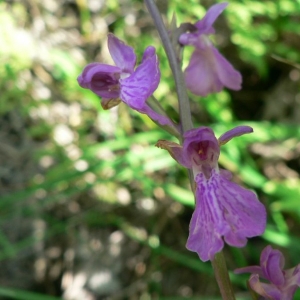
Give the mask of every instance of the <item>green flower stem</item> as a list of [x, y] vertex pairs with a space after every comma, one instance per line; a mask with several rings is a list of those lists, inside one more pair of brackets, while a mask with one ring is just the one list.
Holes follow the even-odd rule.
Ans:
[[179, 103], [179, 111], [181, 123], [182, 133], [192, 128], [193, 128], [191, 117], [190, 105], [189, 101], [182, 71], [176, 56], [176, 54], [171, 42], [166, 28], [164, 24], [158, 8], [153, 0], [145, 0], [145, 3], [153, 19], [160, 36], [174, 77]]
[[212, 265], [214, 270], [215, 275], [223, 300], [235, 300], [235, 296], [233, 290], [228, 273], [228, 272], [224, 256], [222, 251], [218, 253], [217, 253], [212, 261]]
[[[158, 8], [153, 0], [145, 0], [145, 3], [153, 19], [163, 44], [174, 78], [178, 98], [179, 106], [179, 111], [181, 123], [181, 128], [182, 136], [185, 131], [193, 128], [193, 125], [191, 117], [190, 103], [188, 97], [183, 75], [179, 61], [178, 61], [174, 47], [171, 41], [167, 30], [164, 24]], [[193, 192], [194, 192], [194, 179], [192, 171], [188, 169], [189, 178]], [[181, 135], [179, 139], [182, 144], [183, 139]]]

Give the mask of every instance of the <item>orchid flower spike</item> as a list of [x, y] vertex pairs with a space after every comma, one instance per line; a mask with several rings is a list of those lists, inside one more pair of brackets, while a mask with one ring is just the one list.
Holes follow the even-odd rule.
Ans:
[[92, 63], [87, 65], [77, 79], [80, 86], [84, 88], [89, 89], [102, 98], [101, 104], [104, 109], [108, 109], [119, 104], [122, 101], [132, 108], [141, 113], [146, 114], [152, 119], [163, 125], [172, 125], [170, 119], [159, 114], [150, 108], [146, 101], [151, 96], [158, 86], [160, 79], [159, 61], [155, 52], [155, 48], [151, 46], [147, 47], [143, 55], [141, 64], [135, 69], [136, 60], [136, 56], [133, 49], [129, 46], [110, 33], [108, 36], [108, 45], [109, 51], [116, 65], [117, 66], [113, 66], [101, 63]]
[[[249, 280], [250, 287], [258, 294], [262, 296], [266, 299], [277, 300], [292, 300], [295, 293], [298, 287], [300, 287], [300, 264], [293, 268], [287, 270], [283, 270], [285, 262], [284, 256], [282, 254], [279, 250], [275, 250], [269, 245], [262, 251], [260, 259], [260, 266], [251, 266], [237, 269], [233, 272], [237, 274], [246, 273], [252, 273]], [[270, 283], [260, 282], [260, 278], [270, 281]]]
[[178, 41], [183, 45], [191, 45], [195, 47], [188, 66], [185, 71], [185, 79], [187, 88], [196, 95], [205, 96], [211, 93], [220, 92], [225, 87], [233, 90], [237, 90], [241, 89], [242, 78], [240, 73], [234, 69], [232, 65], [225, 59], [213, 45], [208, 36], [215, 33], [213, 26], [213, 24], [229, 3], [220, 3], [212, 6], [207, 12], [203, 19], [200, 20], [194, 24], [195, 31], [181, 34]]
[[158, 141], [157, 146], [167, 150], [176, 161], [182, 165], [193, 170], [196, 187], [195, 195], [196, 201], [196, 206], [190, 223], [188, 240], [186, 246], [191, 251], [197, 252], [202, 261], [212, 260], [217, 252], [221, 251], [224, 246], [224, 241], [231, 246], [240, 247], [246, 246], [247, 238], [260, 235], [264, 232], [266, 224], [266, 212], [264, 207], [259, 201], [255, 193], [242, 187], [231, 181], [231, 172], [218, 168], [218, 160], [220, 153], [220, 146], [226, 143], [233, 138], [253, 131], [251, 127], [247, 126], [238, 126], [225, 133], [217, 140], [212, 129], [204, 127], [189, 130], [184, 135], [184, 139], [183, 146], [167, 141]]

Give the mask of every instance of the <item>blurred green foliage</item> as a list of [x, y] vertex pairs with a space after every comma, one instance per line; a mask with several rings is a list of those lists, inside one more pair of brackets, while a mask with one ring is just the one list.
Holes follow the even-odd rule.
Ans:
[[[0, 54], [2, 61], [0, 68], [1, 84], [0, 118], [4, 120], [13, 112], [17, 112], [31, 150], [26, 158], [34, 162], [31, 175], [15, 183], [0, 170], [2, 188], [0, 205], [1, 227], [13, 226], [18, 219], [22, 228], [23, 220], [42, 221], [45, 227], [43, 234], [21, 234], [18, 239], [12, 239], [5, 230], [0, 231], [0, 258], [2, 262], [16, 260], [21, 253], [36, 246], [39, 242], [50, 243], [60, 235], [80, 240], [79, 228], [101, 228], [118, 229], [126, 236], [151, 252], [146, 262], [153, 265], [149, 272], [161, 272], [164, 281], [164, 271], [171, 270], [157, 260], [166, 259], [177, 266], [175, 273], [183, 267], [196, 278], [206, 274], [213, 280], [211, 267], [199, 261], [196, 255], [187, 252], [184, 248], [189, 220], [194, 202], [186, 172], [164, 151], [153, 146], [160, 139], [173, 139], [168, 133], [162, 131], [145, 116], [130, 110], [122, 104], [116, 110], [102, 111], [98, 97], [78, 86], [76, 78], [87, 63], [99, 60], [111, 63], [107, 52], [105, 36], [109, 30], [134, 47], [140, 60], [144, 49], [150, 44], [155, 45], [160, 59], [162, 78], [155, 95], [169, 114], [178, 121], [176, 93], [167, 60], [152, 22], [141, 1], [125, 1], [109, 0], [97, 9], [89, 7], [86, 1], [76, 1], [69, 8], [66, 0], [61, 8], [55, 1], [48, 7], [39, 2], [0, 2]], [[254, 133], [234, 140], [222, 147], [220, 165], [234, 173], [234, 180], [256, 191], [268, 211], [268, 227], [262, 239], [250, 241], [245, 249], [226, 249], [230, 270], [248, 264], [258, 264], [260, 250], [270, 243], [284, 251], [289, 268], [299, 263], [300, 197], [299, 163], [300, 135], [299, 121], [286, 116], [291, 121], [283, 122], [280, 118], [270, 121], [263, 118], [264, 114], [254, 115], [245, 108], [240, 114], [239, 99], [254, 91], [262, 81], [264, 93], [271, 92], [279, 83], [278, 77], [274, 78], [274, 63], [282, 77], [296, 76], [297, 92], [291, 96], [296, 101], [291, 105], [299, 105], [299, 70], [292, 66], [300, 63], [300, 0], [263, 1], [232, 1], [216, 25], [217, 33], [215, 42], [224, 54], [229, 53], [234, 65], [240, 68], [245, 80], [245, 93], [224, 91], [201, 99], [191, 95], [194, 124], [212, 126], [218, 136], [235, 125], [246, 124], [254, 127]], [[178, 22], [195, 22], [202, 17], [212, 1], [204, 1], [202, 6], [198, 0], [173, 1], [161, 1], [160, 7], [167, 23], [175, 11]], [[140, 299], [194, 299], [188, 294], [184, 296], [174, 289], [174, 294], [167, 294], [145, 275], [144, 280], [147, 286]], [[16, 299], [53, 299], [45, 296], [30, 294], [17, 290], [12, 281], [6, 285], [13, 289], [0, 288], [0, 296]], [[248, 299], [243, 293], [246, 277], [231, 276], [239, 294], [238, 299]], [[18, 142], [10, 140], [10, 130], [5, 127], [1, 141], [19, 149]], [[274, 55], [288, 61], [289, 65], [272, 59]], [[149, 203], [161, 209], [156, 211], [140, 203]], [[191, 49], [186, 49], [184, 59], [185, 66]], [[258, 110], [263, 111], [265, 104], [263, 99]], [[211, 294], [219, 295], [215, 285]], [[158, 224], [171, 223], [172, 228]], [[177, 237], [177, 228], [184, 228]], [[254, 97], [262, 97], [258, 90]], [[23, 172], [21, 168], [9, 172]], [[277, 165], [268, 172], [272, 165]]]

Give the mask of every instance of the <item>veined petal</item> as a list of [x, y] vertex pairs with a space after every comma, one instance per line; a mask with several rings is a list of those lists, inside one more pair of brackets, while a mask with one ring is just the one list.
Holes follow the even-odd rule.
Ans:
[[99, 63], [91, 63], [86, 66], [81, 74], [77, 78], [79, 85], [84, 88], [90, 89], [96, 94], [102, 97], [109, 98], [117, 98], [119, 95], [119, 81], [121, 69], [115, 66], [108, 65]]
[[225, 144], [233, 138], [236, 137], [249, 133], [251, 133], [253, 132], [253, 128], [249, 126], [238, 126], [226, 132], [222, 135], [218, 138], [220, 146]]
[[121, 94], [120, 99], [132, 108], [138, 111], [143, 108], [148, 97], [150, 97], [158, 86], [160, 79], [160, 75], [159, 64], [157, 55], [153, 51], [153, 47], [148, 47], [145, 52], [144, 57], [141, 64], [140, 64], [132, 75], [124, 79], [120, 79], [121, 89]]
[[220, 80], [217, 73], [216, 63], [213, 50], [212, 52], [213, 47], [206, 47], [203, 49], [195, 48], [190, 60], [189, 64], [185, 71], [185, 79], [186, 85], [189, 90], [196, 95], [205, 96], [211, 93], [220, 92], [224, 86]]
[[202, 19], [195, 24], [201, 34], [210, 34], [214, 32], [212, 26], [215, 21], [223, 11], [226, 7], [229, 4], [225, 2], [223, 3], [216, 4], [209, 8], [209, 9], [203, 19]]
[[221, 83], [228, 88], [232, 89], [233, 90], [239, 90], [241, 89], [242, 77], [240, 73], [241, 72], [236, 71], [233, 67], [219, 52], [215, 47], [211, 47], [215, 58], [215, 66], [218, 77]]
[[223, 169], [220, 168], [219, 171], [222, 177], [226, 178], [227, 180], [231, 180], [232, 178], [233, 177], [231, 172], [227, 170]]
[[129, 74], [133, 73], [136, 62], [136, 56], [134, 52], [133, 48], [127, 45], [122, 41], [112, 34], [110, 32], [108, 35], [108, 45], [109, 51], [116, 65], [117, 66], [121, 69], [123, 73], [129, 73]]
[[222, 213], [219, 201], [215, 192], [216, 187], [215, 182], [206, 179], [203, 173], [199, 173], [196, 178], [196, 205], [194, 213], [193, 213], [189, 228], [189, 235], [186, 246], [189, 250], [197, 253], [202, 261], [212, 260], [217, 252], [221, 251], [224, 245], [222, 237], [222, 226], [223, 222]]
[[150, 95], [154, 94], [153, 93], [157, 88], [160, 81], [160, 73], [158, 56], [156, 54], [156, 49], [152, 46], [148, 46], [145, 50], [142, 59], [141, 66], [145, 64], [149, 65], [148, 69], [150, 79], [151, 78], [149, 90]]
[[223, 175], [214, 171], [212, 173], [212, 180], [218, 181], [218, 189], [216, 192], [220, 203], [222, 203], [223, 215], [224, 220], [228, 226], [224, 236], [225, 241], [230, 245], [238, 247], [242, 247], [247, 243], [247, 238], [261, 235], [265, 231], [266, 223], [266, 210], [262, 203], [260, 203], [255, 193], [242, 187], [222, 176]]
[[211, 176], [208, 180], [203, 173], [199, 173], [195, 179], [197, 187], [196, 194], [196, 207], [190, 225], [190, 232], [187, 244], [189, 250], [197, 252], [201, 260], [205, 261], [213, 258], [215, 254], [223, 248], [224, 243], [222, 237], [224, 237], [225, 242], [232, 246], [241, 247], [245, 245], [248, 237], [252, 237], [260, 235], [264, 232], [266, 223], [266, 212], [264, 207], [258, 200], [255, 194], [228, 180], [228, 176], [224, 176], [215, 169], [211, 170]]

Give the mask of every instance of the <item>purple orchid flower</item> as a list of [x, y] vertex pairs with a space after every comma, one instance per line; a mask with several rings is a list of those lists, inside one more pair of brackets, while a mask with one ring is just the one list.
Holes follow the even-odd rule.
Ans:
[[122, 101], [132, 108], [141, 113], [147, 114], [150, 118], [156, 121], [162, 125], [172, 125], [170, 119], [159, 114], [150, 108], [146, 101], [151, 96], [158, 86], [160, 79], [159, 61], [155, 52], [155, 48], [151, 46], [147, 47], [143, 55], [141, 64], [134, 70], [136, 62], [136, 56], [133, 49], [124, 43], [112, 34], [108, 34], [108, 48], [116, 66], [99, 63], [92, 63], [87, 65], [77, 79], [80, 86], [84, 88], [89, 89], [102, 98], [101, 104], [104, 109], [108, 109], [119, 104]]
[[185, 80], [187, 88], [196, 95], [205, 96], [210, 93], [220, 92], [225, 86], [233, 90], [237, 90], [241, 89], [242, 78], [240, 73], [234, 69], [232, 65], [222, 56], [209, 39], [208, 35], [216, 33], [212, 25], [228, 4], [229, 3], [221, 3], [212, 6], [207, 12], [203, 19], [200, 20], [194, 24], [195, 31], [182, 34], [179, 38], [179, 42], [184, 45], [191, 45], [195, 47], [188, 66], [185, 71]]
[[247, 242], [247, 238], [260, 235], [264, 232], [266, 224], [266, 212], [264, 206], [260, 203], [255, 194], [251, 191], [246, 189], [231, 181], [231, 173], [226, 170], [219, 169], [218, 164], [218, 160], [220, 153], [220, 146], [226, 143], [233, 138], [253, 131], [251, 127], [247, 126], [239, 126], [225, 133], [217, 140], [212, 129], [205, 127], [190, 130], [185, 133], [183, 146], [167, 141], [158, 141], [157, 146], [167, 150], [176, 161], [182, 165], [193, 170], [196, 187], [195, 195], [196, 201], [196, 206], [190, 224], [188, 241], [186, 246], [191, 251], [197, 252], [202, 261], [212, 260], [217, 252], [221, 251], [224, 245], [224, 241], [231, 246], [241, 247], [245, 246]]
[[[249, 280], [250, 287], [258, 294], [268, 299], [275, 300], [292, 300], [295, 293], [298, 287], [300, 287], [300, 264], [293, 268], [287, 270], [283, 270], [285, 262], [284, 256], [282, 254], [279, 250], [273, 250], [271, 246], [269, 245], [262, 251], [260, 259], [260, 266], [251, 266], [243, 268], [237, 269], [234, 271], [236, 274], [247, 273], [252, 273], [252, 274]], [[263, 283], [259, 281], [259, 277], [264, 279], [270, 281], [270, 283]]]

